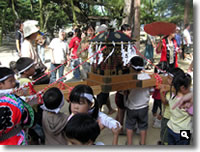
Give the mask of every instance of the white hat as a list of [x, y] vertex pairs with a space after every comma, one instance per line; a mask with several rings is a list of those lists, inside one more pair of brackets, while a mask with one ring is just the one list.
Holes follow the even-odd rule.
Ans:
[[180, 30], [180, 26], [179, 28], [177, 25], [176, 30]]
[[107, 25], [103, 24], [99, 26], [96, 30], [97, 34], [98, 32], [107, 31], [107, 27], [108, 29]]
[[39, 30], [40, 29], [35, 26], [37, 25], [31, 22], [27, 23], [29, 21], [25, 21], [27, 22], [24, 22], [23, 33], [24, 31], [24, 38], [28, 37], [29, 36], [34, 33], [38, 32]]

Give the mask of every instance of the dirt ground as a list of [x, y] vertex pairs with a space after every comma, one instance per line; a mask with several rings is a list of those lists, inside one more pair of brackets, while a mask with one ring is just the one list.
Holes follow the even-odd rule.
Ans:
[[[15, 51], [15, 45], [12, 41], [12, 43], [8, 43], [8, 41], [6, 45], [6, 43], [2, 46], [0, 48], [0, 60], [2, 65], [0, 66], [4, 66], [8, 67], [10, 61], [15, 61], [19, 58], [18, 57]], [[160, 139], [160, 129], [156, 129], [152, 127], [153, 123], [152, 125], [153, 120], [151, 110], [153, 101], [151, 97], [149, 104], [149, 125], [147, 133], [147, 137], [146, 144], [149, 145], [156, 145], [158, 140]], [[112, 143], [112, 134], [111, 130], [107, 129], [104, 129], [99, 136], [96, 141], [100, 141], [104, 143], [106, 145], [111, 145]], [[189, 63], [187, 60], [187, 62], [180, 59], [179, 60], [179, 66], [186, 71], [188, 69], [190, 61]], [[119, 145], [125, 145], [126, 141], [126, 135], [120, 135], [119, 138]], [[110, 97], [111, 104], [113, 108], [117, 108], [116, 107], [114, 100], [115, 96], [115, 92], [111, 92]], [[139, 145], [139, 135], [135, 134], [133, 136], [133, 145]], [[160, 58], [160, 54], [156, 54], [154, 51], [154, 55], [155, 63], [159, 63], [158, 62]], [[46, 60], [50, 59], [48, 50], [45, 51], [45, 56]], [[66, 103], [62, 110], [67, 112], [68, 106]], [[106, 114], [108, 111], [107, 107], [104, 106], [103, 109], [103, 110]], [[141, 52], [145, 51], [144, 50], [144, 45], [141, 45]], [[112, 114], [111, 117], [115, 118], [116, 114], [116, 112]], [[67, 79], [70, 79], [72, 75], [73, 74], [71, 74], [67, 76]], [[50, 65], [50, 63], [46, 63], [46, 66], [49, 67]], [[65, 72], [67, 72], [67, 68], [66, 67]], [[150, 70], [151, 72], [154, 70]]]

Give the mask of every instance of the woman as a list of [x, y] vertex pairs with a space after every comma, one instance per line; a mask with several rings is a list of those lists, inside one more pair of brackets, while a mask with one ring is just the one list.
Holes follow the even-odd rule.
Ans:
[[25, 23], [24, 21], [23, 33], [24, 31], [24, 42], [22, 44], [21, 53], [21, 57], [28, 57], [34, 60], [37, 65], [35, 66], [38, 67], [40, 63], [41, 64], [42, 64], [40, 59], [36, 51], [33, 46], [33, 44], [35, 41], [39, 32], [39, 30], [36, 26], [36, 24], [37, 22], [30, 21], [26, 21]]
[[178, 61], [177, 54], [179, 50], [178, 45], [177, 47], [177, 43], [175, 39], [175, 32], [172, 33], [168, 35], [163, 38], [162, 39], [158, 45], [156, 51], [158, 52], [156, 53], [161, 53], [161, 55], [160, 62], [165, 63], [166, 61], [166, 63], [169, 67], [170, 68], [178, 67]]

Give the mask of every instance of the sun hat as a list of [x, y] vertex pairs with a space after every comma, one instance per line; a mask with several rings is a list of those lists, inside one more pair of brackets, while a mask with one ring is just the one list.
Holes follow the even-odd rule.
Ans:
[[24, 24], [23, 30], [24, 34], [24, 38], [28, 37], [29, 36], [34, 33], [38, 32], [39, 30], [40, 29], [36, 27], [37, 23], [38, 22], [33, 20], [29, 20], [27, 21], [26, 21], [22, 24]]

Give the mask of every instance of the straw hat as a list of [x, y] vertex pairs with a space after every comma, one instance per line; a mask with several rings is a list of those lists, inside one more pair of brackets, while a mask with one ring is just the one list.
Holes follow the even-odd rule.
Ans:
[[27, 22], [29, 23], [26, 22], [28, 21], [24, 22], [23, 33], [24, 31], [24, 38], [28, 37], [29, 36], [34, 33], [38, 32], [39, 30], [40, 29], [35, 26], [37, 25], [31, 22]]

